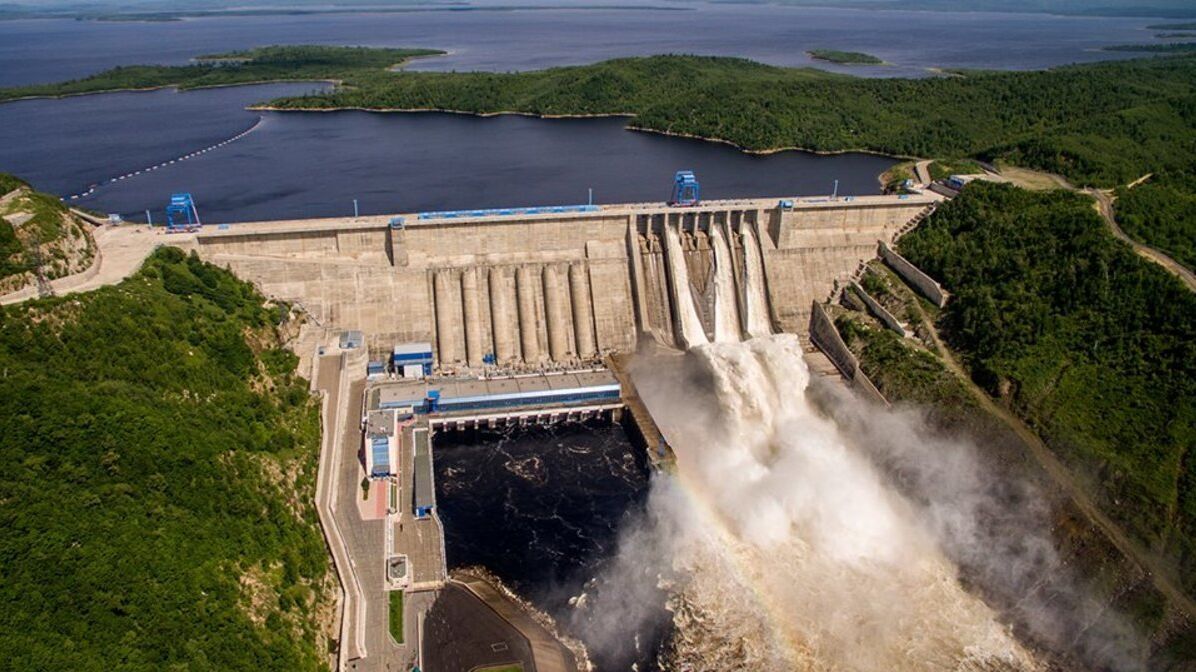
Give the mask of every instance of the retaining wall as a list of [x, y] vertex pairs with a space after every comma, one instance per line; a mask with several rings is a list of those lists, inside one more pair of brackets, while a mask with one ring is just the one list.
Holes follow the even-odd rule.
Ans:
[[858, 282], [852, 281], [851, 285], [857, 294], [862, 300], [868, 311], [870, 313], [879, 320], [887, 327], [897, 333], [903, 338], [907, 336], [905, 328], [900, 321], [878, 302], [866, 292]]
[[879, 245], [879, 252], [883, 260], [907, 282], [934, 304], [941, 308], [945, 306], [949, 295], [938, 283], [888, 246], [885, 242], [881, 241]]
[[863, 371], [859, 368], [858, 360], [843, 340], [837, 328], [823, 306], [817, 302], [812, 305], [810, 324], [810, 340], [816, 346], [832, 361], [859, 395], [874, 402], [889, 406], [888, 402]]

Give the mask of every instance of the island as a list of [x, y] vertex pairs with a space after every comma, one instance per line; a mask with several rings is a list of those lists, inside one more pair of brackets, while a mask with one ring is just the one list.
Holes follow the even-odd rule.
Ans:
[[866, 53], [860, 52], [825, 49], [813, 49], [805, 52], [811, 59], [838, 64], [849, 65], [882, 65], [887, 64], [882, 59]]
[[1196, 52], [1196, 42], [1171, 42], [1173, 43], [1155, 44], [1134, 44], [1114, 45], [1103, 47], [1102, 51], [1123, 52], [1159, 53], [1163, 54]]

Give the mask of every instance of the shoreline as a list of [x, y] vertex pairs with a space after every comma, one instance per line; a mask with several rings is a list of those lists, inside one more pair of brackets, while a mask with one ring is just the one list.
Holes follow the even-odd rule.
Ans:
[[[507, 110], [491, 112], [480, 112], [447, 108], [375, 108], [356, 106], [324, 107], [280, 107], [264, 104], [248, 106], [246, 110], [282, 113], [318, 113], [357, 112], [399, 114], [439, 113], [488, 118], [504, 116], [516, 116], [548, 120], [559, 119], [592, 119], [615, 118], [635, 119], [638, 115], [629, 112], [574, 114], [548, 114]], [[898, 162], [908, 160], [919, 160], [926, 157], [900, 155], [862, 148], [850, 148], [839, 150], [818, 150], [791, 145], [762, 149], [752, 149], [723, 138], [711, 137], [628, 124], [625, 130], [727, 145], [749, 155], [764, 156], [790, 151], [799, 152], [821, 156], [835, 156], [849, 154], [862, 154], [893, 159]]]
[[[5, 99], [0, 99], [0, 105], [8, 103], [32, 100], [55, 100], [83, 96], [108, 94], [126, 92], [150, 92], [173, 88], [179, 92], [248, 86], [254, 86], [281, 83], [323, 83], [338, 87], [346, 86], [344, 80], [323, 78], [280, 78], [191, 86], [176, 83], [145, 87], [130, 86], [90, 91], [72, 92], [56, 94], [37, 94]], [[438, 53], [422, 55], [410, 56], [384, 68], [383, 72], [393, 72], [400, 71], [414, 60], [439, 57], [448, 55], [452, 52], [442, 50]], [[23, 88], [21, 87], [4, 87], [8, 88]]]
[[872, 55], [861, 52], [853, 52], [877, 60], [873, 61], [857, 61], [837, 60], [833, 58], [817, 55], [817, 50], [807, 50], [803, 52], [810, 60], [847, 67], [876, 67], [891, 66], [894, 64], [878, 58]]
[[127, 87], [90, 91], [55, 94], [40, 94], [0, 100], [0, 105], [31, 100], [58, 100], [78, 97], [119, 93], [131, 93], [150, 92], [173, 89], [181, 93], [192, 91], [239, 87], [244, 86], [257, 86], [275, 84], [314, 83], [323, 83], [335, 86], [343, 86], [343, 80], [321, 79], [269, 79], [230, 83], [193, 86], [186, 86], [178, 84], [168, 84], [146, 87]]

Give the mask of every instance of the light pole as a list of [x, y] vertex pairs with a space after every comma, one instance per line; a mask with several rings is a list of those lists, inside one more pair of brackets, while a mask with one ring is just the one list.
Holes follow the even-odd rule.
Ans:
[[832, 200], [838, 199], [837, 198], [837, 191], [839, 183], [839, 180], [835, 179], [834, 182], [833, 192], [832, 196]]
[[358, 218], [359, 216], [358, 199], [353, 199], [354, 214], [354, 218]]

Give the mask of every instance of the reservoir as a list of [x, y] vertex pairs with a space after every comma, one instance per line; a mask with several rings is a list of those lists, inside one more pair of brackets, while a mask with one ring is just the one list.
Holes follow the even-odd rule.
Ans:
[[827, 156], [791, 151], [762, 156], [746, 154], [728, 145], [625, 130], [627, 118], [541, 120], [522, 116], [478, 117], [443, 113], [303, 112], [252, 112], [244, 107], [276, 96], [302, 94], [323, 84], [277, 84], [178, 92], [172, 89], [14, 102], [0, 105], [0, 170], [21, 176], [39, 188], [65, 197], [86, 193], [71, 204], [142, 220], [147, 209], [161, 222], [171, 192], [189, 192], [195, 197], [202, 219], [208, 223], [353, 215], [355, 198], [360, 214], [586, 203], [592, 191], [595, 203], [666, 201], [676, 169], [694, 169], [703, 183], [703, 199], [830, 194], [836, 181], [841, 195], [878, 193], [877, 176], [895, 162], [887, 157], [858, 154]]
[[[545, 7], [542, 3], [479, 0], [466, 4], [413, 7], [402, 13], [255, 16], [198, 18], [169, 22], [104, 22], [63, 19], [0, 21], [0, 87], [77, 78], [123, 64], [182, 64], [194, 56], [275, 44], [315, 44], [437, 48], [450, 52], [448, 56], [419, 60], [412, 69], [448, 71], [484, 70], [501, 72], [590, 63], [611, 58], [669, 53], [735, 56], [783, 66], [812, 66], [865, 76], [923, 76], [928, 68], [1032, 69], [1127, 56], [1099, 50], [1105, 45], [1150, 42], [1152, 33], [1142, 30], [1155, 19], [959, 11], [940, 12], [787, 6], [783, 3], [621, 1], [610, 7], [582, 0]], [[804, 52], [817, 48], [864, 51], [893, 65], [873, 68], [845, 68], [811, 60]]]

